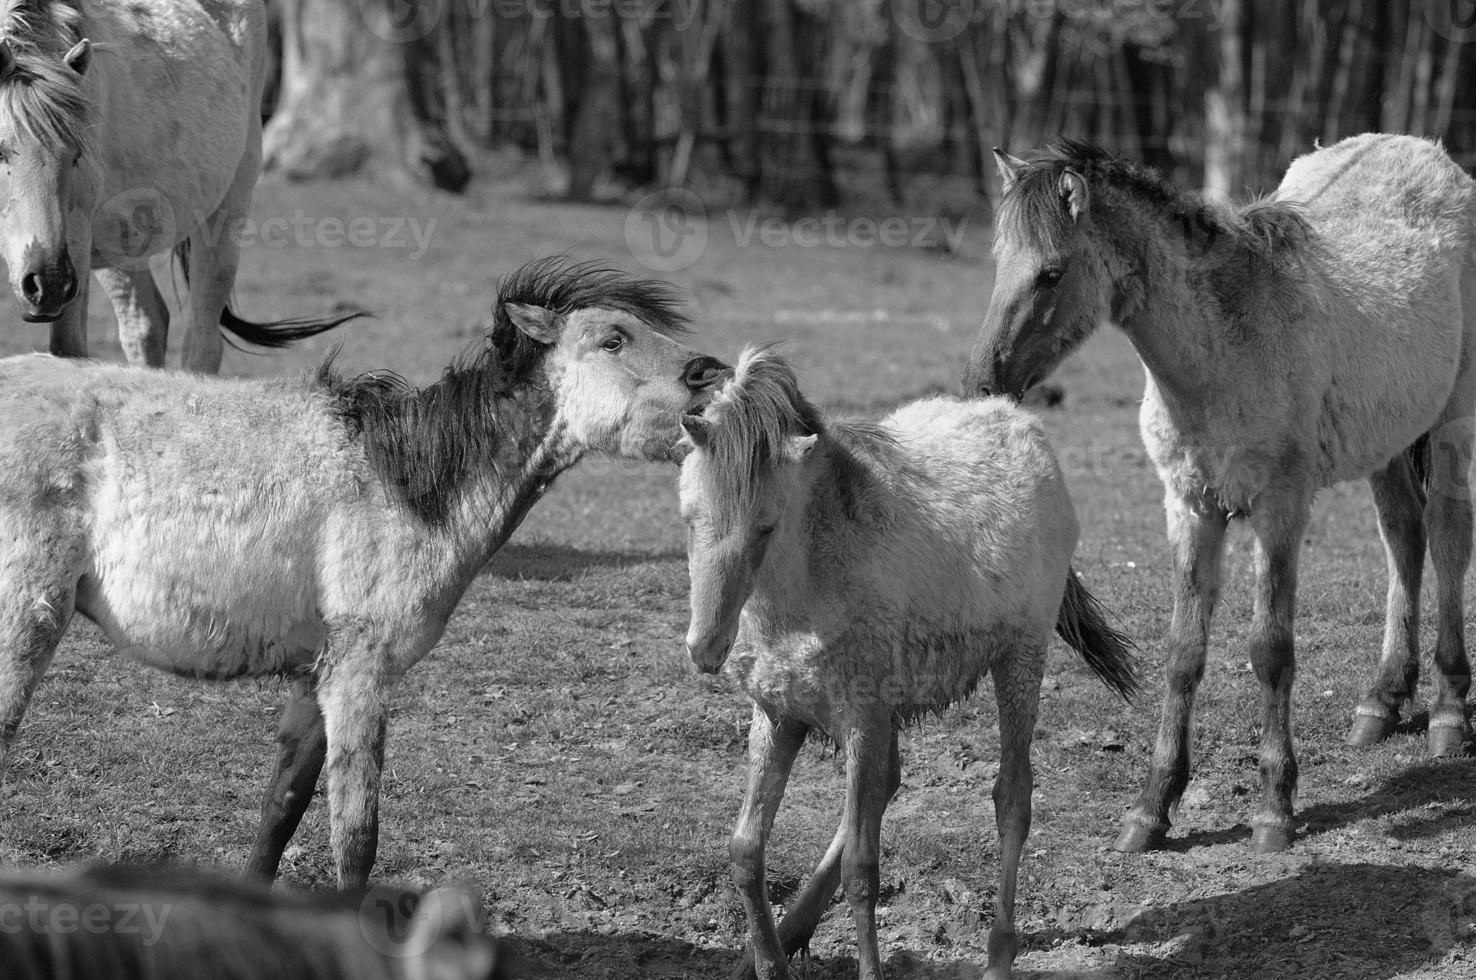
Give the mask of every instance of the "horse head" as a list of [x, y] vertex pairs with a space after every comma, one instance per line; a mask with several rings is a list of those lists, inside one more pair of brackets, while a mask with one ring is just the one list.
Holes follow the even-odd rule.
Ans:
[[74, 223], [91, 221], [87, 208], [79, 203], [79, 164], [83, 155], [88, 102], [81, 84], [91, 60], [91, 44], [84, 38], [59, 57], [44, 55], [38, 47], [7, 37], [0, 41], [0, 188], [0, 248], [24, 319], [30, 322], [53, 322], [79, 293], [79, 280], [70, 247], [73, 242], [88, 242], [90, 235], [75, 235]]

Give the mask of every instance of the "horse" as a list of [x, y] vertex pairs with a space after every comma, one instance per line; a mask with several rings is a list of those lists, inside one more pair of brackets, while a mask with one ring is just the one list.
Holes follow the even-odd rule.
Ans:
[[[792, 367], [769, 346], [744, 351], [731, 378], [701, 415], [682, 419], [689, 450], [680, 475], [680, 507], [688, 528], [691, 616], [685, 648], [699, 670], [713, 673], [724, 667], [752, 699], [747, 790], [730, 844], [733, 874], [746, 912], [751, 950], [738, 974], [782, 979], [788, 955], [806, 946], [839, 882], [854, 918], [862, 980], [881, 978], [876, 931], [880, 819], [900, 784], [899, 729], [967, 697], [987, 672], [993, 676], [1003, 754], [993, 794], [1001, 844], [1000, 883], [989, 941], [988, 978], [1007, 978], [1016, 953], [1014, 910], [1017, 871], [1031, 816], [1032, 771], [1029, 754], [1048, 639], [1053, 627], [1110, 687], [1127, 697], [1136, 683], [1128, 645], [1069, 567], [1079, 528], [1059, 467], [1036, 419], [1001, 397], [973, 403], [939, 396], [905, 405], [880, 422], [827, 420], [800, 392]], [[811, 731], [845, 749], [847, 790], [841, 827], [805, 887], [776, 928], [768, 901], [764, 869], [767, 840], [794, 758]]]
[[353, 316], [252, 323], [233, 313], [228, 304], [239, 261], [239, 226], [246, 218], [261, 165], [261, 98], [267, 66], [266, 16], [261, 0], [134, 0], [128, 3], [90, 3], [83, 0], [0, 0], [0, 166], [7, 184], [0, 247], [24, 321], [50, 324], [50, 352], [79, 358], [87, 354], [88, 271], [92, 271], [115, 308], [122, 348], [130, 363], [163, 366], [170, 315], [149, 267], [150, 256], [176, 254], [190, 289], [181, 364], [189, 371], [217, 373], [223, 354], [221, 327], [248, 345], [273, 349], [338, 326]]
[[10, 980], [52, 980], [73, 976], [95, 980], [191, 980], [204, 976], [257, 980], [505, 980], [511, 977], [508, 951], [480, 929], [481, 899], [468, 888], [442, 887], [424, 894], [381, 886], [361, 895], [293, 896], [275, 894], [263, 887], [190, 871], [117, 868], [96, 868], [63, 875], [9, 874], [0, 878], [0, 959]]
[[1376, 680], [1356, 710], [1350, 743], [1374, 744], [1393, 730], [1402, 704], [1417, 694], [1420, 583], [1427, 540], [1439, 591], [1435, 697], [1429, 711], [1428, 750], [1432, 756], [1458, 754], [1472, 734], [1464, 706], [1471, 677], [1463, 631], [1463, 580], [1471, 552], [1470, 466], [1476, 361], [1476, 184], [1436, 143], [1408, 136], [1364, 134], [1297, 158], [1272, 196], [1236, 207], [1177, 190], [1154, 173], [1084, 144], [1065, 140], [1022, 159], [995, 152], [1005, 187], [994, 246], [999, 276], [964, 381], [970, 392], [1015, 392], [1047, 374], [1103, 320], [1115, 321], [1131, 340], [1147, 370], [1140, 431], [1163, 486], [1172, 561], [1172, 611], [1161, 722], [1145, 786], [1113, 846], [1131, 852], [1160, 847], [1189, 777], [1192, 706], [1204, 669], [1210, 622], [1219, 593], [1223, 542], [1231, 518], [1244, 519], [1255, 533], [1255, 604], [1248, 648], [1262, 701], [1261, 801], [1253, 821], [1252, 848], [1267, 853], [1291, 846], [1297, 770], [1290, 724], [1295, 666], [1293, 634], [1299, 548], [1317, 489], [1362, 476], [1371, 484], [1390, 572], [1381, 663]]
[[253, 868], [274, 870], [326, 760], [331, 846], [341, 887], [365, 882], [378, 844], [378, 798], [389, 696], [398, 677], [433, 648], [468, 584], [559, 474], [591, 451], [649, 460], [669, 458], [681, 435], [679, 416], [703, 405], [724, 366], [673, 339], [687, 328], [671, 287], [588, 265], [550, 258], [527, 264], [502, 281], [490, 329], [434, 383], [418, 390], [389, 372], [342, 377], [327, 362], [317, 374], [290, 380], [229, 380], [33, 354], [0, 360], [0, 630], [0, 762], [75, 611], [96, 623], [120, 654], [197, 680], [279, 676], [293, 682], [293, 701], [283, 716], [277, 772], [268, 788]]

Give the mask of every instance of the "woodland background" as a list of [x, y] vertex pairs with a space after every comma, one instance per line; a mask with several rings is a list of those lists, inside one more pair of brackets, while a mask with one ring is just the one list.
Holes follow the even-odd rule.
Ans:
[[268, 165], [293, 177], [314, 178], [377, 170], [455, 190], [465, 186], [482, 151], [514, 147], [559, 168], [571, 199], [602, 199], [636, 188], [694, 186], [701, 192], [798, 211], [838, 205], [858, 186], [875, 188], [901, 204], [917, 181], [959, 177], [984, 204], [998, 192], [988, 150], [996, 145], [1020, 152], [1059, 133], [1090, 140], [1220, 196], [1269, 189], [1294, 155], [1345, 135], [1376, 129], [1438, 136], [1468, 168], [1476, 153], [1476, 0], [411, 0], [270, 0], [281, 77], [269, 93]]

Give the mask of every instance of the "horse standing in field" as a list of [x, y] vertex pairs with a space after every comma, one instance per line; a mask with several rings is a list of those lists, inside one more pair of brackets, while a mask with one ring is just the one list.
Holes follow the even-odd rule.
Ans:
[[1271, 852], [1290, 846], [1297, 772], [1290, 727], [1297, 558], [1316, 490], [1365, 475], [1372, 488], [1390, 571], [1382, 660], [1376, 681], [1357, 711], [1349, 742], [1371, 745], [1393, 730], [1402, 703], [1416, 695], [1420, 584], [1427, 539], [1437, 580], [1436, 692], [1428, 720], [1431, 755], [1457, 754], [1471, 734], [1465, 702], [1470, 680], [1463, 629], [1463, 580], [1471, 552], [1472, 518], [1469, 485], [1476, 362], [1476, 184], [1433, 142], [1406, 136], [1362, 135], [1297, 159], [1272, 198], [1234, 208], [1170, 188], [1155, 174], [1069, 140], [1021, 160], [998, 153], [1005, 185], [995, 242], [999, 278], [964, 383], [970, 391], [1015, 393], [1047, 374], [1104, 319], [1118, 323], [1136, 347], [1148, 374], [1140, 418], [1143, 438], [1164, 485], [1174, 593], [1162, 721], [1146, 785], [1114, 846], [1128, 852], [1160, 846], [1188, 780], [1192, 706], [1203, 672], [1228, 520], [1243, 516], [1255, 532], [1257, 584], [1249, 654], [1262, 691], [1261, 805], [1253, 820], [1252, 847]]
[[266, 17], [261, 0], [133, 0], [127, 3], [87, 3], [80, 0], [0, 0], [0, 170], [6, 178], [0, 246], [25, 321], [51, 324], [50, 351], [62, 356], [86, 356], [88, 272], [93, 272], [115, 307], [122, 347], [130, 363], [163, 366], [170, 315], [148, 265], [150, 257], [176, 251], [190, 287], [182, 364], [188, 370], [215, 374], [222, 360], [222, 327], [249, 344], [275, 348], [338, 326], [349, 317], [254, 324], [235, 315], [227, 306], [239, 263], [238, 225], [247, 215], [261, 163], [261, 99], [267, 63]]
[[[791, 367], [770, 349], [745, 350], [733, 379], [702, 414], [682, 420], [693, 450], [682, 465], [681, 507], [689, 528], [691, 615], [686, 648], [699, 669], [714, 673], [724, 665], [753, 700], [748, 788], [729, 850], [749, 925], [752, 965], [764, 980], [787, 976], [787, 956], [807, 945], [840, 880], [856, 926], [862, 980], [881, 978], [875, 919], [881, 816], [901, 782], [897, 731], [908, 723], [968, 696], [986, 673], [993, 674], [1003, 755], [993, 793], [1001, 843], [1000, 884], [989, 942], [988, 978], [1007, 978], [1015, 955], [1014, 904], [1018, 864], [1030, 823], [1033, 777], [1029, 754], [1048, 639], [1053, 626], [1103, 680], [1126, 697], [1136, 684], [1125, 640], [1107, 626], [1098, 607], [1069, 567], [1078, 536], [1075, 514], [1054, 456], [1034, 419], [1002, 398], [975, 403], [937, 397], [906, 405], [880, 423], [828, 421], [801, 395]], [[767, 838], [795, 756], [811, 729], [845, 750], [847, 790], [841, 827], [813, 875], [776, 928], [768, 900], [764, 867]]]
[[480, 929], [480, 900], [469, 889], [441, 888], [422, 895], [393, 888], [376, 888], [364, 895], [294, 896], [275, 894], [263, 887], [186, 872], [97, 869], [78, 874], [0, 878], [0, 908], [5, 910], [4, 928], [0, 928], [0, 962], [5, 963], [7, 980], [52, 980], [73, 977], [89, 980], [194, 980], [203, 976], [241, 980], [508, 980], [507, 953]]
[[282, 717], [278, 768], [266, 795], [252, 869], [270, 876], [305, 807], [326, 759], [332, 847], [341, 886], [362, 885], [374, 861], [387, 700], [398, 677], [431, 650], [469, 583], [559, 473], [593, 450], [644, 459], [667, 458], [681, 436], [679, 415], [701, 407], [724, 366], [671, 339], [686, 327], [670, 287], [560, 260], [543, 260], [516, 271], [501, 284], [493, 325], [479, 346], [424, 390], [382, 372], [344, 379], [325, 367], [316, 378], [290, 381], [224, 380], [33, 355], [0, 360], [0, 666], [0, 762], [75, 610], [95, 622], [119, 651], [154, 666], [199, 679], [282, 676], [294, 680], [294, 700]]

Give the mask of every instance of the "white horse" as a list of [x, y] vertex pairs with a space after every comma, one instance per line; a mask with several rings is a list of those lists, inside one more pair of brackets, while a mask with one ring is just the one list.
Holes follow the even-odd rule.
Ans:
[[[36, 355], [0, 360], [0, 647], [0, 762], [75, 611], [97, 623], [119, 652], [165, 670], [200, 679], [286, 676], [322, 710], [284, 716], [284, 742], [323, 732], [332, 844], [340, 885], [361, 885], [373, 864], [387, 699], [398, 677], [432, 649], [470, 581], [558, 474], [591, 450], [644, 459], [666, 458], [679, 439], [678, 415], [701, 405], [722, 367], [670, 338], [685, 325], [666, 286], [551, 259], [525, 266], [502, 283], [493, 327], [472, 355], [453, 364], [439, 381], [419, 391], [383, 372], [345, 379], [328, 371], [296, 381], [225, 380]], [[294, 828], [324, 759], [299, 758], [293, 742], [278, 767], [310, 769], [311, 777], [290, 821]]]
[[169, 315], [149, 267], [150, 257], [177, 251], [190, 289], [182, 365], [189, 370], [215, 374], [223, 357], [221, 327], [250, 344], [273, 348], [333, 328], [349, 318], [249, 323], [227, 308], [239, 263], [238, 226], [248, 212], [261, 161], [261, 99], [267, 63], [266, 21], [262, 0], [136, 0], [114, 3], [73, 0], [0, 0], [0, 171], [6, 177], [0, 247], [25, 321], [51, 324], [50, 351], [62, 356], [85, 356], [88, 273], [93, 272], [115, 307], [122, 347], [130, 363], [163, 366]]
[[[807, 945], [840, 880], [855, 920], [862, 980], [881, 978], [875, 921], [881, 816], [900, 783], [899, 727], [968, 696], [987, 672], [993, 676], [1003, 754], [993, 794], [1002, 849], [996, 919], [990, 932], [988, 978], [1008, 978], [1017, 947], [1013, 916], [1018, 865], [1030, 822], [1033, 777], [1029, 755], [1047, 643], [1053, 626], [1103, 680], [1126, 697], [1136, 684], [1125, 640], [1106, 625], [1100, 609], [1070, 569], [1078, 524], [1057, 463], [1036, 421], [1003, 398], [971, 403], [939, 397], [908, 404], [879, 423], [829, 422], [800, 394], [792, 368], [768, 348], [744, 351], [733, 379], [702, 414], [682, 420], [693, 450], [682, 465], [681, 504], [688, 531], [692, 618], [686, 640], [689, 655], [703, 672], [726, 668], [753, 700], [748, 788], [730, 845], [734, 874], [749, 923], [751, 957], [738, 972], [771, 980], [787, 976], [786, 956]], [[841, 826], [822, 861], [777, 927], [768, 902], [764, 866], [767, 839], [795, 756], [811, 729], [832, 740], [845, 751], [847, 790]]]
[[1148, 372], [1140, 425], [1163, 484], [1173, 562], [1173, 606], [1162, 720], [1145, 788], [1126, 818], [1116, 846], [1130, 852], [1162, 845], [1170, 810], [1187, 787], [1193, 703], [1203, 672], [1228, 520], [1244, 516], [1256, 535], [1256, 595], [1249, 654], [1262, 691], [1261, 805], [1253, 820], [1252, 847], [1269, 852], [1290, 846], [1297, 773], [1290, 722], [1298, 555], [1315, 492], [1341, 480], [1369, 478], [1391, 569], [1380, 676], [1358, 709], [1349, 741], [1363, 745], [1385, 738], [1417, 689], [1420, 584], [1427, 534], [1438, 587], [1437, 677], [1427, 739], [1432, 756], [1459, 753], [1471, 733], [1465, 702], [1471, 675], [1464, 642], [1463, 583], [1471, 552], [1472, 510], [1468, 483], [1476, 393], [1476, 184], [1435, 142], [1370, 133], [1296, 159], [1272, 199], [1237, 207], [1207, 202], [1098, 149], [1067, 141], [1022, 160], [999, 154], [1005, 186], [995, 243], [999, 274], [964, 386], [984, 392], [1018, 392], [1048, 373], [1102, 321], [1116, 321], [1134, 344]]

